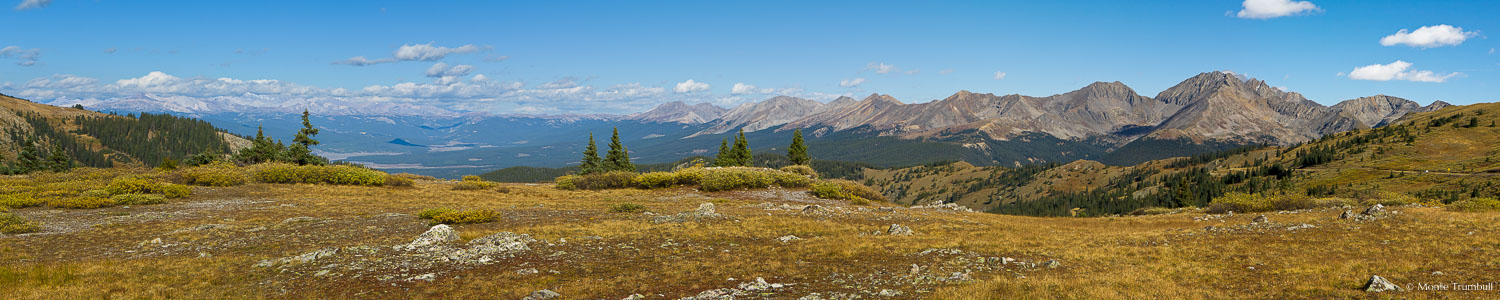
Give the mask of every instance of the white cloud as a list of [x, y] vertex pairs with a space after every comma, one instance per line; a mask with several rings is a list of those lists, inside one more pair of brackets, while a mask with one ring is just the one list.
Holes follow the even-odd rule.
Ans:
[[754, 94], [767, 94], [776, 93], [777, 90], [772, 88], [758, 88], [757, 86], [741, 83], [735, 83], [731, 89], [731, 94], [735, 95]]
[[403, 45], [394, 52], [394, 58], [401, 60], [409, 60], [432, 61], [441, 59], [451, 54], [457, 54], [477, 52], [480, 48], [471, 44], [453, 48], [438, 46], [433, 46], [434, 42], [426, 44], [413, 44]]
[[1251, 19], [1265, 19], [1309, 13], [1317, 12], [1322, 10], [1309, 1], [1275, 0], [1245, 0], [1242, 5], [1243, 9], [1238, 12], [1236, 16], [1240, 18]]
[[1405, 29], [1401, 29], [1397, 33], [1384, 37], [1380, 41], [1381, 45], [1386, 46], [1404, 45], [1413, 47], [1424, 48], [1429, 48], [1445, 46], [1455, 46], [1463, 43], [1466, 39], [1477, 36], [1478, 32], [1474, 31], [1466, 32], [1460, 27], [1456, 27], [1444, 24], [1430, 26], [1424, 26], [1412, 31]]
[[1491, 48], [1488, 53], [1489, 54], [1493, 54], [1497, 51], [1496, 50], [1495, 48]]
[[53, 0], [24, 0], [13, 9], [18, 10], [25, 10], [29, 9], [42, 8], [48, 6]]
[[17, 60], [16, 64], [22, 66], [32, 66], [36, 64], [41, 53], [39, 48], [26, 49], [16, 46], [8, 46], [6, 47], [0, 48], [0, 58], [16, 58]]
[[1419, 82], [1435, 82], [1440, 83], [1457, 76], [1461, 76], [1464, 74], [1457, 72], [1446, 74], [1438, 74], [1432, 71], [1422, 70], [1411, 70], [1412, 64], [1408, 62], [1398, 60], [1389, 64], [1375, 64], [1356, 68], [1347, 74], [1350, 79], [1361, 80], [1381, 81], [1400, 80]]
[[332, 64], [337, 64], [357, 66], [364, 66], [390, 62], [394, 62], [397, 60], [393, 58], [387, 58], [372, 60], [366, 58], [362, 56], [357, 56], [345, 60], [333, 62]]
[[895, 67], [893, 65], [882, 63], [872, 62], [867, 65], [866, 70], [875, 71], [873, 72], [877, 74], [886, 74], [891, 72], [895, 70]]
[[677, 93], [691, 93], [696, 92], [705, 91], [709, 90], [710, 86], [709, 84], [700, 82], [696, 82], [690, 79], [684, 82], [677, 83], [674, 90]]
[[578, 84], [574, 78], [565, 78], [554, 81], [545, 83], [539, 86], [539, 88], [544, 89], [557, 89], [570, 88], [578, 86]]
[[998, 71], [994, 74], [993, 79], [998, 80], [1002, 80], [1006, 78], [1007, 74], [1006, 72], [1000, 72]]
[[906, 71], [905, 74], [910, 75], [920, 74], [920, 69], [913, 69]]
[[108, 54], [112, 54], [117, 52], [118, 50], [117, 48], [111, 47], [112, 48], [105, 49], [104, 52]]
[[945, 69], [940, 71], [939, 70], [939, 74], [949, 74], [955, 71], [952, 69]]
[[865, 78], [853, 78], [855, 79], [841, 80], [839, 84], [842, 87], [855, 87], [865, 82]]
[[473, 71], [474, 67], [470, 65], [458, 65], [450, 66], [446, 63], [438, 62], [426, 70], [426, 77], [440, 77], [461, 76], [465, 76]]

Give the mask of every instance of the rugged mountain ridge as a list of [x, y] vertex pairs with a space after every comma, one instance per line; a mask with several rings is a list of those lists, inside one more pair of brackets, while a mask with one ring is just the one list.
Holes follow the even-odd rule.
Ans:
[[[1323, 106], [1295, 92], [1282, 91], [1259, 80], [1228, 72], [1206, 72], [1187, 79], [1153, 97], [1142, 96], [1121, 82], [1097, 82], [1075, 91], [1044, 97], [984, 94], [960, 91], [944, 99], [925, 103], [906, 104], [888, 95], [872, 94], [861, 100], [845, 97], [826, 104], [799, 98], [779, 96], [763, 102], [743, 104], [721, 115], [719, 119], [700, 122], [712, 125], [694, 135], [717, 134], [743, 127], [746, 131], [812, 129], [814, 136], [858, 128], [882, 135], [910, 138], [948, 136], [955, 133], [977, 131], [991, 139], [1004, 141], [1031, 133], [1045, 133], [1061, 139], [1090, 140], [1117, 147], [1141, 138], [1169, 140], [1190, 140], [1197, 143], [1210, 141], [1249, 144], [1290, 144], [1304, 142], [1330, 133], [1381, 126], [1410, 113], [1432, 111], [1449, 105], [1440, 101], [1424, 107], [1410, 100], [1381, 95], [1348, 100], [1333, 106]], [[682, 111], [684, 103], [667, 103], [651, 111]]]

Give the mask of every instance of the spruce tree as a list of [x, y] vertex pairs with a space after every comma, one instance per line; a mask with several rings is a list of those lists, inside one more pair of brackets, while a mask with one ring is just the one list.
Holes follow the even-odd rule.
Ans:
[[635, 172], [636, 168], [630, 160], [627, 148], [621, 142], [619, 138], [618, 129], [615, 127], [611, 140], [610, 147], [605, 158], [604, 166], [607, 171], [620, 171]]
[[73, 162], [66, 153], [64, 148], [60, 144], [54, 146], [46, 162], [48, 169], [49, 169], [55, 172], [63, 172], [73, 168]]
[[325, 159], [311, 153], [310, 147], [321, 143], [312, 137], [319, 134], [319, 130], [312, 125], [310, 121], [310, 113], [305, 109], [302, 118], [303, 128], [298, 131], [294, 138], [294, 143], [288, 150], [288, 156], [294, 162], [301, 165], [322, 165], [326, 163]]
[[751, 166], [752, 152], [748, 143], [748, 139], [744, 135], [743, 129], [740, 129], [732, 152], [733, 163], [738, 166]]
[[580, 174], [588, 174], [603, 172], [603, 167], [601, 164], [601, 159], [598, 155], [594, 139], [592, 134], [590, 132], [587, 146], [583, 152], [584, 156], [580, 163]]
[[807, 148], [804, 144], [803, 134], [802, 136], [800, 129], [794, 130], [794, 132], [792, 143], [788, 148], [788, 155], [790, 162], [794, 165], [807, 165], [811, 162], [807, 152]]
[[42, 169], [43, 162], [38, 150], [32, 142], [27, 141], [17, 156], [16, 172], [21, 174], [33, 172]]
[[719, 148], [716, 156], [713, 162], [713, 165], [718, 167], [733, 166], [734, 162], [733, 155], [728, 146], [728, 139], [726, 138], [721, 140], [721, 144]]

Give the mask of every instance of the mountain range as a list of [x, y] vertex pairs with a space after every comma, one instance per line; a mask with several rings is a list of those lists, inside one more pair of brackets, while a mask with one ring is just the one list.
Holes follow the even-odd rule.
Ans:
[[1326, 134], [1354, 129], [1378, 127], [1410, 113], [1431, 111], [1451, 105], [1440, 101], [1424, 106], [1410, 100], [1382, 95], [1347, 100], [1332, 106], [1324, 106], [1295, 93], [1274, 88], [1257, 79], [1245, 78], [1229, 72], [1208, 72], [1192, 77], [1152, 97], [1142, 96], [1121, 82], [1097, 82], [1075, 91], [1044, 97], [984, 94], [960, 91], [944, 99], [925, 103], [906, 104], [888, 95], [872, 94], [862, 100], [844, 97], [828, 103], [783, 96], [741, 105], [723, 112], [708, 104], [689, 105], [679, 102], [664, 104], [644, 113], [629, 115], [627, 119], [651, 122], [694, 124], [706, 124], [706, 128], [692, 135], [719, 134], [742, 128], [746, 131], [808, 129], [817, 137], [831, 132], [857, 129], [882, 135], [906, 138], [941, 137], [962, 132], [977, 131], [994, 140], [1008, 140], [1031, 133], [1044, 133], [1060, 139], [1097, 141], [1115, 148], [1139, 139], [1188, 139], [1198, 143], [1212, 141], [1245, 144], [1290, 144], [1304, 142]]

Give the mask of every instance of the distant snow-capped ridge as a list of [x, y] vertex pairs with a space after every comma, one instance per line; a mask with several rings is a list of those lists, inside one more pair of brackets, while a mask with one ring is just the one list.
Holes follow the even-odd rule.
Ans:
[[111, 110], [153, 112], [165, 112], [189, 114], [241, 113], [299, 113], [304, 110], [321, 115], [413, 116], [444, 117], [460, 117], [460, 113], [428, 105], [392, 102], [368, 102], [354, 103], [332, 99], [314, 98], [281, 98], [251, 93], [235, 96], [221, 96], [206, 98], [168, 95], [140, 94], [132, 97], [104, 99], [89, 98], [85, 99], [59, 99], [47, 104], [58, 106], [68, 106], [81, 105], [92, 110], [107, 111]]

